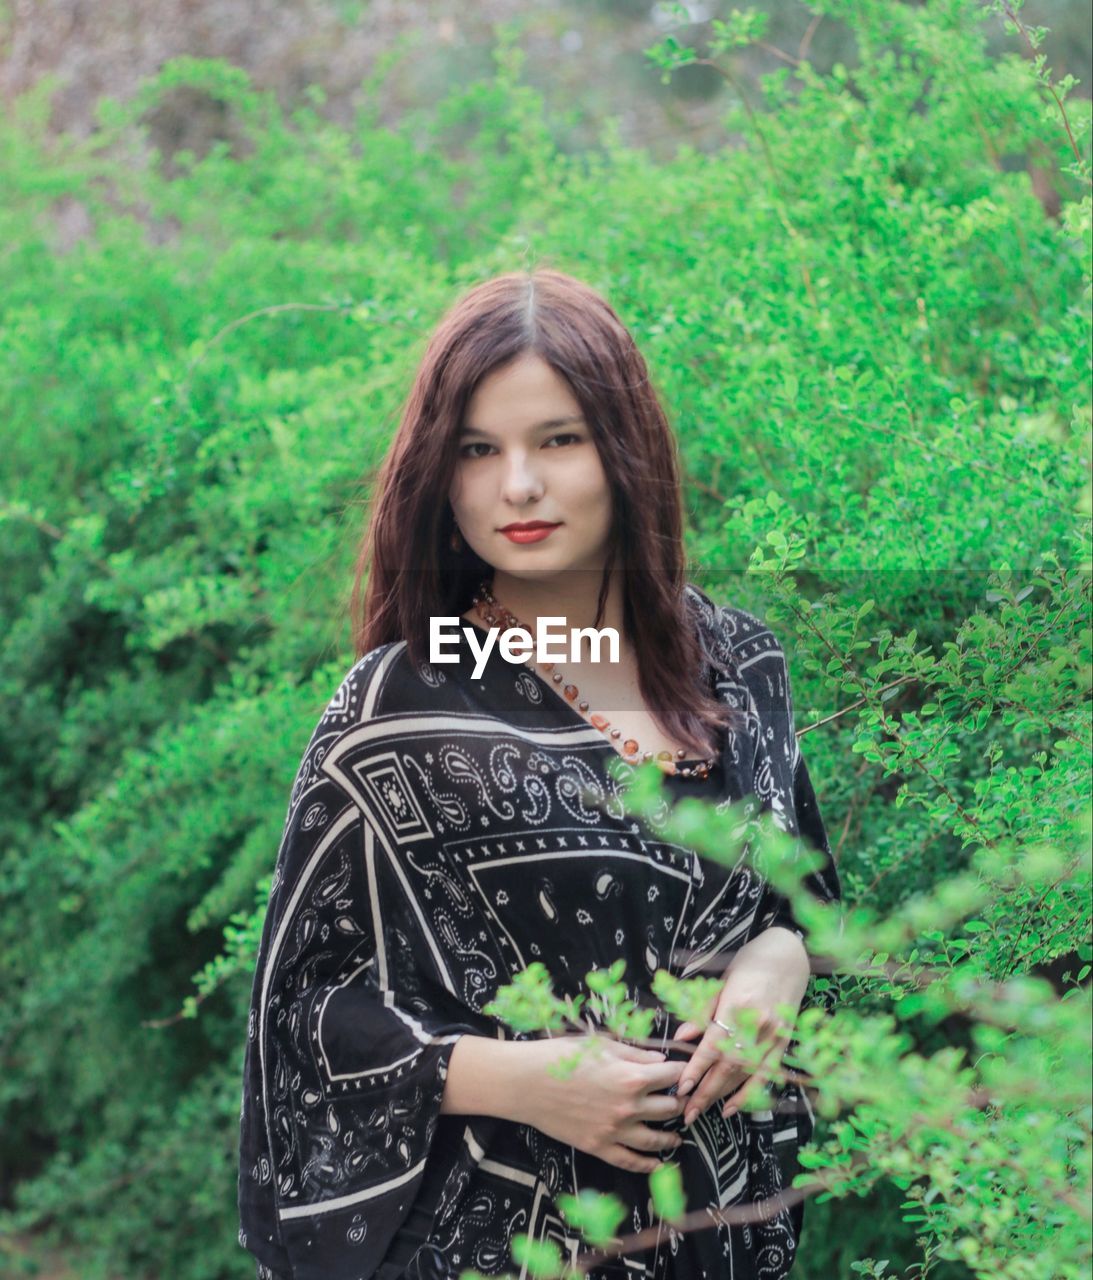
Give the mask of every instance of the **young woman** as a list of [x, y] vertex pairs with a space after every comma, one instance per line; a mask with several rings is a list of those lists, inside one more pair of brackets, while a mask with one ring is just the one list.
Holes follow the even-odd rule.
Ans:
[[[767, 627], [743, 610], [717, 605], [684, 578], [680, 481], [674, 439], [635, 344], [611, 307], [589, 287], [555, 270], [505, 274], [470, 290], [443, 319], [429, 344], [379, 479], [353, 597], [359, 656], [317, 723], [292, 791], [255, 973], [241, 1117], [240, 1242], [274, 1280], [453, 1280], [464, 1271], [523, 1274], [510, 1255], [514, 1235], [555, 1242], [570, 1260], [586, 1246], [558, 1209], [560, 1193], [612, 1192], [628, 1207], [620, 1235], [653, 1228], [648, 1247], [594, 1267], [591, 1276], [686, 1280], [786, 1276], [803, 1222], [800, 1203], [760, 1220], [679, 1234], [653, 1213], [647, 1177], [663, 1158], [678, 1161], [690, 1210], [765, 1201], [787, 1185], [813, 1122], [803, 1090], [791, 1082], [775, 1093], [775, 1112], [739, 1109], [750, 1080], [725, 1047], [738, 1009], [755, 1009], [774, 1062], [791, 1042], [776, 1006], [800, 1007], [811, 965], [787, 902], [749, 868], [717, 866], [625, 812], [625, 783], [639, 764], [655, 759], [670, 791], [726, 804], [748, 797], [825, 856], [805, 884], [821, 902], [839, 899], [839, 881], [795, 732], [785, 656]], [[725, 978], [708, 1029], [657, 1018], [651, 1044], [620, 1043], [591, 1025], [583, 1035], [517, 1034], [483, 1008], [529, 964], [543, 963], [559, 996], [588, 994], [586, 974], [621, 960], [631, 998], [651, 1007], [655, 971]], [[490, 629], [564, 618], [563, 660], [486, 648]], [[584, 637], [570, 647], [570, 628], [615, 629], [618, 661]], [[602, 1046], [564, 1079], [549, 1068], [594, 1035]], [[430, 637], [446, 618], [452, 643], [430, 652]]]

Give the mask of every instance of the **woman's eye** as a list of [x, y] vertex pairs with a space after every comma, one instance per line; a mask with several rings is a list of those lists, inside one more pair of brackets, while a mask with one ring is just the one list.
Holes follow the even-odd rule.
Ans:
[[[492, 446], [484, 442], [472, 442], [461, 447], [459, 456], [469, 458], [480, 458], [488, 455], [481, 453], [471, 452], [478, 449], [491, 450]], [[582, 438], [578, 433], [562, 433], [548, 439], [545, 447], [572, 441], [580, 444]]]

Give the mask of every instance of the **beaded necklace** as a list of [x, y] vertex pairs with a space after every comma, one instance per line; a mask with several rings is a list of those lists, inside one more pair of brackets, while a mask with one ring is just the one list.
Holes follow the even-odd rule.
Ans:
[[[685, 758], [685, 751], [681, 748], [676, 751], [674, 761], [672, 752], [668, 750], [658, 752], [642, 751], [636, 739], [627, 737], [621, 744], [623, 758], [629, 763], [644, 763], [655, 759], [663, 770], [675, 776], [703, 780], [707, 778], [714, 763], [712, 758], [694, 761], [685, 766], [677, 763]], [[610, 729], [610, 721], [600, 713], [591, 712], [588, 701], [579, 697], [579, 688], [571, 682], [563, 684], [564, 676], [555, 669], [556, 663], [536, 664], [549, 674], [552, 682], [563, 686], [562, 693], [569, 702], [574, 703], [595, 728], [616, 744], [621, 737], [621, 729]], [[530, 632], [528, 628], [494, 597], [488, 583], [483, 581], [479, 586], [472, 602], [476, 612], [490, 626], [501, 624], [507, 628], [518, 627]]]

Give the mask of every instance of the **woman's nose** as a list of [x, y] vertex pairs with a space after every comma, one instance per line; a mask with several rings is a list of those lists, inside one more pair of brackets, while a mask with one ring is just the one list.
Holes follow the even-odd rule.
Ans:
[[526, 457], [514, 457], [506, 465], [503, 481], [503, 498], [516, 505], [541, 497], [543, 490], [542, 481], [531, 460]]

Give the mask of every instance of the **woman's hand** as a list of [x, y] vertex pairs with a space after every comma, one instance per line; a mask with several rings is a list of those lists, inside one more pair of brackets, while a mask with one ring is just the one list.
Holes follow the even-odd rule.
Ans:
[[[648, 1127], [648, 1121], [661, 1121], [681, 1115], [685, 1101], [659, 1092], [675, 1084], [688, 1063], [666, 1060], [664, 1053], [624, 1044], [605, 1035], [568, 1036], [525, 1042], [523, 1103], [519, 1120], [564, 1143], [630, 1172], [647, 1173], [658, 1167], [660, 1161], [646, 1154], [680, 1146], [682, 1140], [677, 1134]], [[550, 1073], [547, 1068], [573, 1056], [580, 1047], [582, 1054], [578, 1066], [562, 1079]]]
[[[792, 1035], [792, 1027], [778, 1012], [778, 1006], [791, 1007], [794, 1019], [807, 987], [810, 969], [807, 953], [796, 934], [778, 927], [769, 929], [739, 951], [729, 967], [722, 990], [708, 1011], [709, 1023], [705, 1031], [692, 1023], [683, 1023], [673, 1039], [684, 1041], [702, 1037], [680, 1076], [677, 1096], [685, 1098], [684, 1128], [720, 1098], [731, 1095], [722, 1108], [722, 1115], [732, 1114], [765, 1085], [779, 1065]], [[733, 1053], [732, 1042], [738, 1039], [746, 1046], [751, 1038], [740, 1030], [733, 1037], [711, 1020], [715, 1018], [737, 1030], [739, 1010], [752, 1010], [757, 1017], [757, 1044], [766, 1047], [756, 1068], [741, 1066], [741, 1055]], [[718, 1046], [727, 1041], [727, 1053]]]

